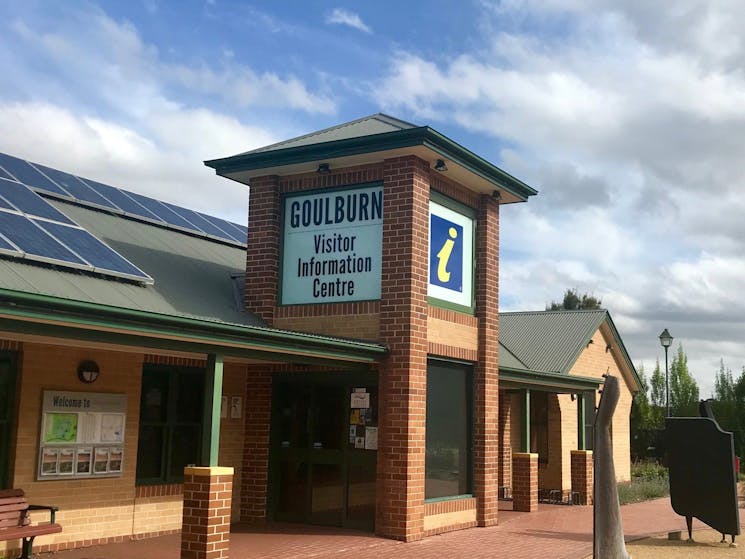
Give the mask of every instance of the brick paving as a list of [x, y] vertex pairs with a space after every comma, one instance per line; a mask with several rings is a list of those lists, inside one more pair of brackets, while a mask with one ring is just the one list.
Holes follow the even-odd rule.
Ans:
[[[592, 507], [549, 505], [539, 505], [539, 511], [532, 513], [520, 513], [509, 510], [510, 503], [502, 501], [498, 527], [476, 528], [449, 533], [406, 544], [377, 537], [367, 533], [299, 525], [274, 525], [264, 528], [235, 525], [231, 533], [231, 559], [340, 559], [352, 556], [356, 559], [379, 559], [393, 557], [400, 559], [469, 558], [541, 559], [582, 559], [592, 554]], [[40, 555], [40, 559], [179, 559], [180, 535], [173, 535], [150, 539]], [[621, 507], [627, 541], [675, 530], [685, 530], [685, 520], [673, 512], [668, 498]], [[704, 528], [703, 524], [694, 519], [694, 529]], [[745, 528], [745, 515], [741, 521]]]

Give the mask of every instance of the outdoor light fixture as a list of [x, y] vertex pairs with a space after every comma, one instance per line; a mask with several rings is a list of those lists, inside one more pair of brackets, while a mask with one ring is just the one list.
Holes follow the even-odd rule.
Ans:
[[95, 361], [87, 360], [80, 363], [77, 369], [77, 375], [79, 380], [84, 383], [90, 384], [96, 381], [100, 373], [98, 364]]
[[501, 200], [501, 194], [499, 190], [494, 190], [491, 196], [493, 200], [497, 201]]
[[448, 170], [448, 168], [444, 160], [442, 159], [437, 159], [433, 169], [439, 172], [444, 172]]
[[669, 383], [668, 379], [669, 375], [668, 368], [668, 348], [672, 345], [673, 337], [669, 333], [667, 329], [665, 328], [659, 337], [660, 342], [665, 351], [665, 389], [666, 393], [665, 397], [666, 413], [666, 417], [670, 417], [669, 396]]
[[319, 174], [329, 174], [332, 172], [328, 163], [319, 163], [318, 167], [316, 172]]

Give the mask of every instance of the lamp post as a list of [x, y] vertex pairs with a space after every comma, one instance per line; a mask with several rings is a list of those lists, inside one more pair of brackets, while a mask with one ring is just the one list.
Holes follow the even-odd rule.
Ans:
[[668, 372], [668, 348], [672, 345], [673, 337], [669, 333], [667, 329], [665, 328], [659, 337], [660, 342], [665, 351], [665, 385], [666, 395], [665, 399], [666, 413], [666, 417], [670, 417], [669, 395]]

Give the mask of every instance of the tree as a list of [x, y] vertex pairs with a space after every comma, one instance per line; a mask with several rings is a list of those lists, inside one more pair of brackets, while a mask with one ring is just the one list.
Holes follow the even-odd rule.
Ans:
[[650, 421], [652, 428], [661, 429], [664, 427], [664, 420], [666, 399], [665, 386], [665, 379], [660, 367], [659, 359], [657, 361], [651, 377], [650, 386], [650, 395], [651, 399], [650, 414]]
[[686, 417], [698, 417], [699, 388], [695, 380], [688, 370], [687, 357], [680, 344], [671, 364], [669, 373], [670, 391], [670, 400], [671, 416]]
[[735, 385], [731, 369], [726, 368], [721, 358], [719, 372], [715, 375], [714, 400], [712, 407], [716, 420], [724, 430], [733, 431], [737, 428], [737, 417], [738, 411], [736, 406]]
[[648, 396], [649, 389], [649, 385], [645, 375], [644, 367], [642, 363], [637, 370], [640, 382], [640, 388], [638, 393], [634, 397], [632, 404], [630, 420], [631, 448], [631, 452], [634, 459], [646, 456], [648, 448], [653, 444], [654, 436], [654, 432], [653, 415]]
[[602, 301], [594, 296], [585, 293], [580, 296], [576, 289], [567, 289], [561, 303], [553, 301], [546, 307], [546, 310], [597, 310], [602, 309]]

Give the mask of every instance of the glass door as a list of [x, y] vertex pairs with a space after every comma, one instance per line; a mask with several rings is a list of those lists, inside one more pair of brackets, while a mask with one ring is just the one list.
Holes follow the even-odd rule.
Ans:
[[[377, 417], [377, 388], [374, 384], [352, 386], [347, 382], [326, 378], [313, 382], [308, 374], [275, 381], [274, 386], [272, 429], [269, 517], [273, 520], [374, 529], [376, 443], [372, 445], [372, 438], [365, 449], [365, 421], [370, 429], [371, 436], [376, 435]], [[374, 413], [351, 407], [353, 390], [364, 390], [367, 395], [361, 405], [375, 406]]]

